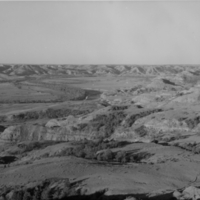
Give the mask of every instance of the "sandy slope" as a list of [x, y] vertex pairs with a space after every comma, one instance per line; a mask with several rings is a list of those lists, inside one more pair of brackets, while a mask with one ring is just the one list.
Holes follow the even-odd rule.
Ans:
[[[153, 156], [142, 161], [144, 163], [131, 163], [123, 165], [100, 163], [99, 164], [93, 161], [72, 157], [54, 157], [32, 160], [32, 164], [23, 164], [18, 161], [7, 168], [1, 168], [0, 177], [0, 185], [11, 185], [20, 184], [24, 185], [30, 182], [54, 177], [69, 178], [74, 181], [77, 180], [83, 180], [81, 188], [87, 189], [87, 194], [90, 194], [100, 190], [107, 189], [106, 195], [121, 194], [130, 194], [145, 193], [158, 194], [171, 191], [191, 185], [198, 185], [200, 180], [199, 177], [200, 172], [199, 167], [200, 157], [199, 155], [195, 155], [185, 150], [175, 147], [169, 147], [153, 144], [133, 144], [123, 148], [126, 150], [132, 150], [140, 148], [140, 151], [145, 151], [151, 153]], [[36, 151], [34, 155], [39, 155]], [[58, 146], [55, 150], [58, 151]], [[63, 144], [59, 146], [62, 148]]]

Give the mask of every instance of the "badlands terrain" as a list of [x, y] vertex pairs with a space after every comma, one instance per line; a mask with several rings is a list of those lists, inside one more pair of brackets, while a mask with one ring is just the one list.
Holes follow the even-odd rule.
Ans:
[[73, 200], [77, 199], [94, 200], [171, 200], [200, 199], [200, 65], [164, 65], [160, 66], [148, 65], [11, 65], [1, 64], [0, 69], [0, 200], [47, 200], [68, 199]]

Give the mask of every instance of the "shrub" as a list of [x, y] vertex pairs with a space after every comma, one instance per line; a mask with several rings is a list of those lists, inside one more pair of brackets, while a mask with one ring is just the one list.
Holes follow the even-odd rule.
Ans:
[[[67, 156], [71, 155], [73, 156], [80, 157], [88, 159], [95, 159], [99, 161], [106, 161], [108, 162], [113, 161], [124, 162], [129, 162], [130, 160], [129, 156], [124, 152], [120, 151], [116, 153], [112, 152], [111, 148], [121, 147], [130, 143], [126, 142], [122, 142], [114, 141], [105, 142], [105, 141], [100, 142], [100, 140], [95, 142], [94, 141], [90, 141], [86, 140], [83, 142], [76, 142], [74, 143], [75, 147], [66, 149], [63, 155]], [[97, 154], [98, 151], [102, 151], [101, 152]]]
[[111, 107], [111, 110], [114, 111], [126, 110], [128, 107], [129, 106], [119, 106], [115, 105]]
[[113, 132], [114, 132], [115, 128], [119, 126], [126, 116], [126, 114], [122, 111], [118, 111], [120, 112], [111, 112], [110, 114], [106, 115], [100, 115], [98, 116], [91, 122], [92, 128], [94, 131], [99, 132], [100, 130], [104, 133], [104, 137], [110, 137]]
[[80, 157], [85, 158], [87, 154], [85, 152], [82, 148], [80, 151], [79, 149], [79, 153], [78, 151], [76, 155], [78, 156], [76, 157]]
[[200, 80], [200, 76], [199, 75], [195, 75], [191, 76], [184, 75], [183, 77], [183, 81], [186, 83], [194, 85], [198, 83], [197, 82]]
[[98, 161], [103, 161], [103, 156], [99, 153], [96, 158]]
[[23, 196], [23, 200], [32, 200], [31, 194], [27, 191], [26, 190]]
[[143, 137], [147, 135], [148, 133], [148, 131], [147, 131], [145, 126], [143, 125], [139, 127], [140, 128], [135, 129], [135, 132], [141, 137]]
[[126, 156], [125, 152], [120, 151], [118, 152], [117, 153], [115, 157], [116, 161], [119, 162], [123, 162], [124, 160], [125, 155]]
[[126, 122], [124, 126], [126, 127], [130, 127], [134, 124], [137, 119], [142, 118], [154, 113], [160, 112], [164, 111], [161, 109], [152, 109], [154, 110], [150, 110], [142, 112], [135, 114], [134, 114], [130, 116], [126, 119]]
[[104, 161], [112, 161], [113, 159], [113, 152], [109, 149], [108, 149], [104, 151], [102, 157]]

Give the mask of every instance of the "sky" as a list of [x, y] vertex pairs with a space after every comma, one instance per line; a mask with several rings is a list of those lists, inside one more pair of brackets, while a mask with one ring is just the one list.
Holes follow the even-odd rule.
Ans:
[[139, 1], [131, 2], [113, 1], [95, 2], [87, 1], [83, 2], [79, 1], [74, 2], [70, 1], [66, 2], [62, 1], [34, 2], [0, 2], [0, 63], [49, 64], [200, 64], [200, 1], [177, 1], [173, 2], [161, 1]]

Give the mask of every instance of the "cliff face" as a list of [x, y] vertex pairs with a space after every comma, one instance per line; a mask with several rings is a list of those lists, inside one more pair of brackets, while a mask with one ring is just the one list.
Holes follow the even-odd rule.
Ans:
[[[104, 138], [112, 138], [118, 140], [151, 142], [157, 140], [161, 142], [170, 142], [179, 140], [184, 138], [188, 138], [195, 135], [199, 138], [198, 134], [200, 127], [200, 117], [194, 116], [190, 118], [185, 117], [173, 116], [174, 110], [170, 111], [164, 111], [160, 109], [154, 109], [143, 111], [137, 111], [137, 113], [128, 114], [126, 110], [120, 111], [111, 111], [107, 110], [103, 110], [97, 114], [96, 112], [88, 114], [84, 118], [69, 116], [65, 120], [53, 119], [49, 120], [45, 125], [29, 124], [25, 124], [10, 126], [3, 131], [0, 135], [0, 140], [15, 141], [39, 141], [43, 140], [62, 141], [77, 141], [85, 139]], [[181, 112], [179, 116], [183, 116]]]
[[58, 127], [54, 127], [50, 128], [39, 125], [19, 125], [15, 126], [11, 126], [6, 129], [5, 130], [0, 136], [0, 139], [4, 140], [15, 141], [35, 141], [46, 140], [61, 141], [80, 140], [85, 138], [89, 139], [90, 135], [85, 134], [76, 132], [74, 131], [69, 127], [64, 126]]

